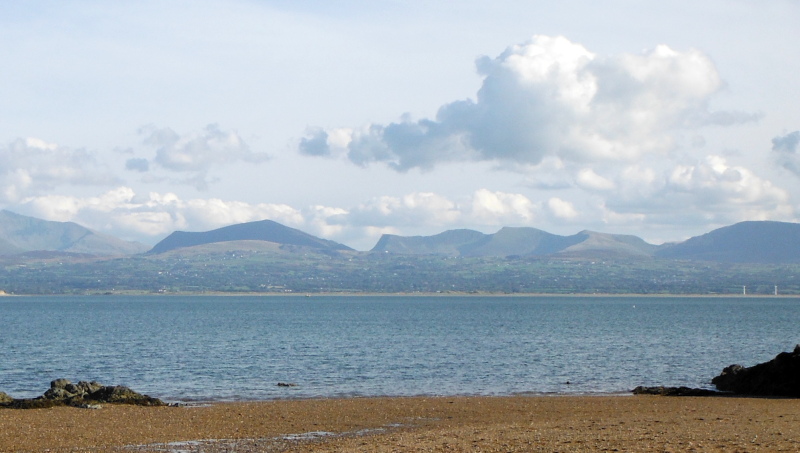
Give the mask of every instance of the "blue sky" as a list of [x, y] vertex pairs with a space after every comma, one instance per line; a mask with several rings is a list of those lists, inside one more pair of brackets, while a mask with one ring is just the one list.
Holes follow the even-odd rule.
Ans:
[[492, 233], [503, 226], [530, 226], [563, 235], [583, 230], [635, 234], [656, 243], [681, 239], [743, 220], [798, 221], [800, 185], [800, 111], [797, 107], [800, 1], [709, 0], [704, 2], [606, 1], [321, 2], [311, 1], [34, 1], [1, 3], [0, 9], [0, 208], [51, 220], [74, 221], [98, 231], [153, 244], [174, 230], [197, 231], [266, 218], [364, 250], [372, 247], [382, 233], [420, 235], [463, 227]]

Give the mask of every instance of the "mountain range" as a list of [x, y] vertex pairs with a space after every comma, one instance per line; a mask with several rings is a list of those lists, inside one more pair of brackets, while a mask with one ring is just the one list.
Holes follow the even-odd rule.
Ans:
[[[466, 229], [457, 229], [430, 236], [403, 236], [384, 234], [369, 253], [457, 257], [548, 257], [637, 260], [644, 259], [696, 260], [729, 263], [800, 263], [800, 224], [769, 221], [747, 221], [718, 229], [682, 242], [657, 245], [651, 244], [636, 236], [602, 233], [585, 230], [570, 236], [557, 235], [531, 227], [504, 227], [492, 235]], [[325, 253], [357, 252], [343, 244], [320, 238], [270, 220], [243, 223], [203, 232], [175, 231], [150, 249], [139, 243], [129, 242], [93, 231], [71, 222], [52, 222], [0, 210], [0, 255], [15, 255], [37, 251], [83, 254], [99, 256], [115, 256], [141, 254], [156, 255], [168, 252], [177, 253], [213, 244], [217, 250], [227, 247], [239, 250], [257, 247], [261, 244], [269, 244], [272, 249], [288, 253], [311, 250]]]
[[407, 237], [385, 234], [371, 251], [418, 255], [483, 256], [551, 256], [585, 258], [637, 258], [648, 257], [679, 260], [710, 261], [728, 263], [800, 263], [800, 224], [770, 221], [747, 221], [720, 228], [700, 236], [693, 237], [683, 242], [658, 245], [651, 244], [636, 236], [601, 233], [585, 230], [570, 236], [560, 236], [533, 228], [516, 228], [506, 227], [493, 234], [485, 234], [470, 230], [451, 230], [432, 236], [419, 236]]
[[651, 256], [659, 247], [648, 243], [638, 237], [626, 235], [617, 235], [585, 231], [569, 236], [556, 235], [538, 229], [525, 227], [505, 227], [493, 234], [485, 234], [471, 230], [451, 230], [432, 236], [421, 236], [407, 237], [385, 234], [371, 251], [407, 254], [427, 254], [471, 257], [476, 256], [537, 256], [560, 255], [565, 256], [598, 255], [626, 257], [638, 257]]

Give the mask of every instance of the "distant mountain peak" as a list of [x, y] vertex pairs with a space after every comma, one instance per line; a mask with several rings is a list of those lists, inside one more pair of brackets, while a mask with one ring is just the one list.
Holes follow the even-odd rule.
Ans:
[[40, 251], [75, 253], [102, 256], [126, 255], [144, 252], [147, 248], [144, 244], [126, 241], [88, 229], [73, 222], [60, 222], [44, 220], [19, 214], [3, 209], [0, 213], [0, 255], [18, 254], [27, 252]]
[[710, 232], [663, 248], [656, 253], [657, 258], [727, 262], [780, 263], [800, 262], [800, 224], [774, 221], [745, 221], [717, 229]]
[[336, 242], [320, 238], [270, 220], [257, 221], [231, 225], [204, 232], [190, 232], [178, 231], [174, 232], [154, 246], [148, 253], [155, 254], [166, 252], [175, 249], [215, 243], [243, 241], [263, 241], [285, 245], [302, 246], [316, 249], [335, 250], [352, 250], [351, 248]]

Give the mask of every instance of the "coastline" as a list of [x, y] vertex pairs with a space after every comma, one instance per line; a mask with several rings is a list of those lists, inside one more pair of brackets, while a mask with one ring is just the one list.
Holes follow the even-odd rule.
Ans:
[[751, 294], [731, 293], [727, 294], [717, 293], [712, 294], [676, 293], [531, 293], [481, 292], [459, 292], [455, 291], [441, 292], [317, 292], [310, 293], [280, 292], [237, 292], [207, 291], [155, 292], [135, 291], [102, 291], [77, 294], [66, 293], [60, 294], [32, 294], [0, 293], [0, 297], [6, 296], [13, 297], [33, 297], [116, 296], [191, 297], [282, 297], [302, 298], [325, 297], [466, 297], [482, 297], [521, 298], [530, 297], [581, 298], [729, 298], [752, 299], [795, 299], [800, 298], [800, 294], [767, 294], [755, 293]]
[[64, 407], [26, 410], [0, 409], [0, 451], [198, 451], [215, 452], [304, 451], [317, 452], [340, 451], [591, 451], [708, 451], [797, 450], [800, 446], [800, 407], [796, 400], [726, 397], [584, 396], [552, 396], [351, 398], [339, 399], [276, 400], [173, 407], [147, 407], [108, 405], [96, 410]]

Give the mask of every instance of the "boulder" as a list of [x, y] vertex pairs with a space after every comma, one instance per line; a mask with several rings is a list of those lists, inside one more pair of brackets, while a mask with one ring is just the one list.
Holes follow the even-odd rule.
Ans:
[[84, 400], [99, 403], [105, 403], [128, 404], [146, 406], [161, 406], [166, 405], [161, 400], [136, 392], [125, 386], [104, 386], [96, 391], [86, 396]]
[[70, 381], [66, 379], [61, 378], [51, 381], [50, 386], [51, 389], [66, 389], [67, 385], [71, 385]]
[[75, 394], [71, 393], [64, 388], [59, 388], [57, 387], [55, 388], [52, 387], [46, 391], [42, 397], [43, 399], [54, 400], [65, 400], [71, 398], [75, 396]]
[[11, 397], [7, 394], [3, 392], [0, 392], [0, 404], [4, 404], [9, 403], [13, 401], [13, 398]]
[[51, 382], [50, 387], [41, 398], [52, 400], [66, 400], [80, 398], [85, 398], [101, 389], [103, 385], [95, 381], [89, 382], [85, 381], [81, 381], [75, 384], [66, 379], [58, 379]]
[[712, 379], [712, 383], [721, 391], [727, 391], [739, 394], [766, 396], [800, 397], [800, 345], [797, 345], [792, 352], [785, 352], [778, 354], [773, 360], [749, 367], [738, 365], [732, 365], [725, 368], [720, 375]]
[[81, 391], [88, 394], [93, 393], [101, 389], [103, 385], [95, 381], [88, 382], [86, 381], [78, 381], [77, 388]]

